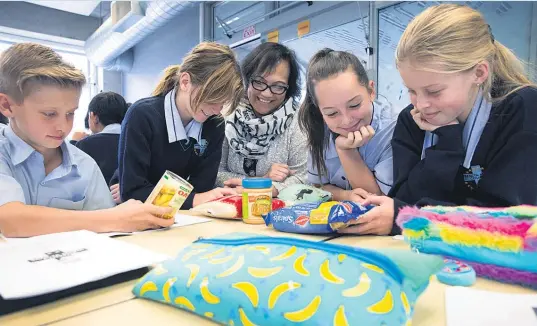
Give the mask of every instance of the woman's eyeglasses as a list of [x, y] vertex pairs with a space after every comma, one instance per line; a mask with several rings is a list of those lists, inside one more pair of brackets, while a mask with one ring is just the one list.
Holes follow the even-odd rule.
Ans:
[[272, 93], [276, 95], [281, 95], [285, 93], [288, 90], [289, 86], [285, 85], [277, 85], [279, 84], [273, 85], [269, 85], [266, 83], [262, 81], [254, 79], [251, 79], [251, 84], [254, 89], [258, 91], [263, 91], [269, 88], [271, 92]]

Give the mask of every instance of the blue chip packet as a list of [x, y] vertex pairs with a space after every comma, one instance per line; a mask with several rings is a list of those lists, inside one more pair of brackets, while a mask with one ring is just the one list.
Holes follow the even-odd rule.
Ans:
[[349, 201], [328, 201], [330, 202], [305, 203], [279, 209], [271, 212], [263, 216], [266, 225], [270, 226], [279, 231], [292, 233], [323, 234], [332, 233], [348, 225], [351, 221], [355, 221], [362, 215], [374, 207], [371, 205], [364, 207], [357, 203]]

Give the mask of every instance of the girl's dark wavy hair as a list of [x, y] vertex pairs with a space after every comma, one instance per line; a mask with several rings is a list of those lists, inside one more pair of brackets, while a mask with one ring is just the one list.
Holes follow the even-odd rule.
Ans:
[[315, 83], [344, 72], [350, 69], [355, 73], [360, 84], [369, 89], [369, 80], [367, 72], [361, 62], [354, 54], [344, 51], [335, 51], [329, 48], [324, 48], [315, 54], [310, 60], [307, 72], [306, 81], [306, 96], [299, 111], [299, 125], [302, 131], [307, 134], [308, 146], [312, 159], [313, 167], [319, 172], [319, 180], [328, 173], [324, 160], [324, 154], [329, 143], [330, 133], [325, 132], [325, 125], [314, 91]]

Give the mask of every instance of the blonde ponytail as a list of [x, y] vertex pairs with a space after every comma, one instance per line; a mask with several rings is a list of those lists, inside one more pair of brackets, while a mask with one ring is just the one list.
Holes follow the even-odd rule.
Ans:
[[[490, 71], [488, 80], [482, 85], [485, 94], [491, 94], [492, 100], [501, 100], [513, 92], [527, 86], [534, 86], [525, 74], [523, 64], [513, 53], [494, 38], [490, 27], [485, 20], [481, 13], [467, 6], [452, 4], [442, 4], [430, 7], [414, 18], [407, 27], [401, 37], [396, 50], [396, 63], [399, 67], [402, 61], [409, 61], [424, 70], [443, 73], [457, 73], [467, 71], [479, 63], [485, 61], [489, 63]], [[441, 67], [440, 70], [431, 67]]]
[[229, 108], [229, 112], [235, 110], [244, 94], [244, 90], [241, 75], [240, 67], [233, 52], [229, 46], [212, 42], [202, 42], [197, 45], [184, 57], [181, 65], [170, 66], [164, 71], [164, 75], [153, 92], [152, 96], [163, 96], [172, 90], [177, 84], [179, 80], [179, 75], [183, 73], [189, 73], [192, 85], [197, 89], [191, 95], [191, 107], [196, 112], [202, 103], [222, 103], [225, 107]]
[[167, 67], [164, 72], [164, 76], [160, 79], [156, 87], [152, 93], [152, 96], [164, 96], [169, 92], [176, 86], [177, 82], [178, 75], [181, 67], [180, 65], [173, 65]]
[[522, 88], [529, 86], [534, 86], [526, 74], [523, 63], [519, 60], [513, 52], [498, 41], [495, 41], [494, 44], [496, 49], [495, 54], [493, 72], [493, 77], [491, 91], [493, 98], [500, 100], [512, 93]]

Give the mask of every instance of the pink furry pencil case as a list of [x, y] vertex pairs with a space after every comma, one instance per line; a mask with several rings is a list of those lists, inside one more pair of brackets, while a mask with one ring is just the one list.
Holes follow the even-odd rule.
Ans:
[[452, 207], [442, 206], [420, 208], [408, 207], [402, 209], [397, 218], [397, 223], [401, 228], [406, 241], [410, 243], [412, 247], [424, 253], [437, 254], [461, 260], [473, 266], [479, 276], [485, 277], [507, 283], [512, 283], [537, 288], [537, 207], [531, 206], [520, 206], [505, 208], [484, 208], [465, 206]]

